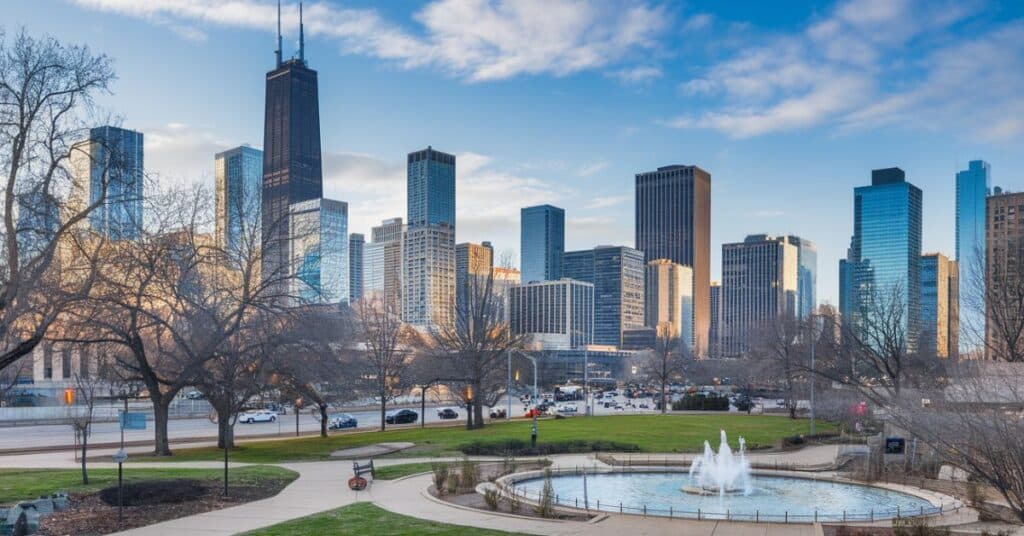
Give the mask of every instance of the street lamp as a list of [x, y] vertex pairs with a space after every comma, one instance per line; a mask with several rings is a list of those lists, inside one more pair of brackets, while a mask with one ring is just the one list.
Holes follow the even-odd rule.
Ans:
[[[533, 366], [533, 398], [532, 398], [534, 409], [536, 408], [538, 397], [538, 371], [536, 358], [524, 352], [513, 349], [508, 349], [508, 360], [509, 373], [508, 392], [511, 396], [511, 360], [512, 352], [516, 351], [522, 356], [530, 360]], [[531, 411], [532, 416], [531, 437], [531, 444], [535, 448], [537, 435], [537, 416], [536, 411]], [[508, 399], [508, 411], [507, 418], [511, 418], [511, 398]], [[518, 378], [518, 370], [517, 372], [517, 380]]]
[[815, 435], [815, 389], [816, 379], [815, 356], [816, 333], [818, 320], [822, 315], [811, 313], [810, 315], [811, 323], [810, 360], [811, 379], [810, 400], [810, 424], [809, 431], [811, 435]]

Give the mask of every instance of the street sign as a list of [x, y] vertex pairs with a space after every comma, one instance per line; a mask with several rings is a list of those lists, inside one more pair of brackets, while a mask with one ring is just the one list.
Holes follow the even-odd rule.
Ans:
[[127, 459], [127, 454], [124, 449], [120, 449], [114, 453], [112, 457], [114, 463], [119, 463], [117, 464], [124, 463]]
[[146, 414], [139, 412], [121, 412], [119, 420], [121, 429], [126, 430], [146, 430]]

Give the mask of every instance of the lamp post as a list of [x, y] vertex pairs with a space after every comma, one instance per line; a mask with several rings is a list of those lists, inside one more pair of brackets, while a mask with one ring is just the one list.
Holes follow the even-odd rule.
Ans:
[[512, 393], [512, 351], [510, 348], [507, 352], [507, 388], [506, 392], [507, 400], [507, 404], [506, 421], [510, 420], [512, 415], [512, 399], [511, 401]]
[[810, 398], [810, 422], [809, 431], [811, 435], [815, 435], [815, 386], [816, 382], [815, 351], [817, 324], [820, 315], [813, 313], [810, 315], [811, 323], [810, 360], [811, 379]]
[[[511, 378], [511, 352], [516, 351], [531, 362], [533, 366], [533, 396], [532, 401], [535, 410], [539, 396], [538, 385], [538, 368], [536, 358], [524, 352], [516, 350], [510, 349], [508, 354], [509, 364], [509, 378]], [[531, 445], [535, 448], [538, 431], [537, 424], [537, 416], [536, 411], [531, 411], [532, 416], [531, 435]], [[509, 407], [511, 407], [511, 400], [509, 400]], [[511, 379], [508, 384], [511, 385]], [[509, 410], [509, 417], [511, 412]]]
[[296, 430], [295, 434], [298, 438], [300, 434], [300, 410], [302, 406], [303, 401], [302, 397], [297, 397], [295, 400], [295, 422]]

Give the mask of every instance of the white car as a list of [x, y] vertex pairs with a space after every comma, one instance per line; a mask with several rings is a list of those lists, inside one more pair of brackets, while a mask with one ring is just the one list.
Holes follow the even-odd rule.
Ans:
[[238, 422], [250, 424], [258, 422], [275, 422], [277, 419], [277, 415], [275, 412], [267, 410], [254, 410], [241, 413], [238, 417]]
[[578, 409], [576, 405], [568, 404], [561, 406], [557, 408], [557, 412], [563, 414], [573, 414], [577, 413]]

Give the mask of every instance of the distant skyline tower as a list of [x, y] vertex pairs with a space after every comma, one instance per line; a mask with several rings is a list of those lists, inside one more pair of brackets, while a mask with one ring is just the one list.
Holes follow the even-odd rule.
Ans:
[[[979, 293], [984, 283], [986, 240], [986, 198], [991, 192], [991, 169], [989, 164], [981, 159], [968, 162], [968, 168], [956, 173], [956, 221], [955, 252], [960, 274], [959, 303], [971, 303], [967, 298], [970, 292]], [[984, 318], [970, 307], [959, 307], [959, 326], [970, 332], [981, 332], [984, 328]], [[962, 336], [959, 340], [959, 350], [965, 354], [975, 349], [979, 341]]]
[[346, 202], [327, 199], [314, 199], [290, 205], [289, 226], [293, 234], [292, 239], [288, 241], [290, 249], [291, 272], [297, 277], [292, 280], [293, 289], [292, 294], [307, 303], [333, 304], [347, 302], [349, 298], [349, 264], [348, 207]]
[[520, 264], [523, 282], [556, 280], [561, 278], [561, 269], [562, 257], [565, 251], [565, 211], [561, 208], [545, 204], [521, 209], [521, 225]]
[[364, 245], [363, 262], [363, 293], [366, 298], [384, 300], [400, 311], [401, 305], [399, 301], [402, 290], [402, 272], [404, 239], [406, 228], [401, 217], [384, 220], [380, 226], [371, 227], [371, 243]]
[[[659, 168], [655, 171], [636, 174], [635, 215], [635, 247], [644, 253], [645, 260], [666, 259], [692, 268], [694, 285], [694, 353], [698, 356], [706, 355], [710, 324], [710, 240], [711, 174], [696, 166], [671, 165]], [[600, 292], [596, 300], [600, 303]]]
[[921, 265], [921, 331], [919, 349], [922, 357], [957, 358], [958, 352], [959, 285], [958, 278], [958, 263], [939, 253], [922, 254]]
[[[139, 238], [143, 223], [144, 173], [144, 138], [141, 132], [110, 126], [103, 126], [90, 129], [88, 139], [76, 144], [71, 157], [71, 165], [75, 178], [77, 203], [83, 208], [104, 199], [103, 203], [87, 215], [91, 229], [115, 240], [134, 240]], [[106, 189], [104, 198], [104, 184]]]
[[277, 64], [266, 76], [266, 87], [262, 205], [262, 222], [264, 250], [263, 276], [281, 278], [280, 269], [285, 264], [291, 236], [288, 220], [291, 205], [321, 198], [323, 194], [317, 72], [308, 67], [304, 58], [304, 39], [300, 12], [300, 37], [299, 56], [286, 61], [282, 59], [279, 4], [278, 9], [278, 47], [276, 53]]
[[351, 233], [349, 236], [349, 303], [354, 303], [363, 297], [363, 274], [365, 238], [362, 233]]
[[709, 357], [719, 357], [721, 354], [721, 304], [722, 288], [719, 282], [715, 281], [710, 281], [710, 321], [708, 351]]
[[456, 265], [456, 308], [464, 307], [466, 300], [474, 294], [474, 288], [482, 289], [491, 273], [494, 265], [493, 260], [493, 249], [487, 241], [484, 245], [466, 242], [455, 245]]
[[429, 145], [426, 149], [409, 153], [407, 159], [408, 225], [405, 237], [403, 271], [403, 319], [408, 323], [421, 328], [434, 328], [451, 324], [455, 318], [456, 281], [455, 250], [455, 197], [456, 159], [453, 155], [434, 150]]
[[594, 344], [617, 346], [623, 345], [623, 332], [644, 327], [644, 275], [645, 267], [642, 253], [633, 248], [622, 246], [598, 246], [590, 250], [566, 252], [562, 268], [564, 277], [594, 284]]
[[[263, 151], [244, 145], [215, 154], [214, 172], [216, 204], [215, 209], [216, 241], [217, 245], [227, 251], [238, 252], [243, 240], [257, 240], [261, 231], [261, 214], [263, 170]], [[258, 243], [249, 243], [246, 248], [253, 249], [257, 247]]]
[[56, 237], [61, 225], [60, 216], [60, 205], [58, 201], [51, 193], [45, 192], [40, 188], [17, 194], [17, 226], [16, 230], [17, 242], [20, 249], [20, 262], [25, 263], [45, 252]]
[[744, 356], [760, 330], [768, 323], [786, 315], [795, 318], [797, 309], [798, 279], [798, 247], [791, 242], [788, 236], [762, 235], [747, 235], [743, 242], [722, 244], [721, 324], [720, 333], [723, 356]]
[[917, 342], [920, 326], [920, 270], [923, 202], [921, 190], [907, 181], [903, 169], [894, 168], [872, 170], [872, 185], [855, 188], [854, 234], [850, 252], [852, 258], [847, 258], [848, 268], [852, 268], [850, 294], [854, 328], [859, 324], [860, 316], [881, 308], [871, 304], [878, 299], [882, 304], [896, 296], [903, 305], [903, 324], [908, 351], [917, 351]]
[[677, 339], [685, 350], [692, 353], [693, 337], [693, 292], [692, 269], [688, 266], [684, 266], [666, 259], [658, 259], [647, 262], [645, 270], [645, 325], [656, 330], [663, 324], [669, 326], [669, 335]]
[[817, 310], [817, 248], [814, 242], [794, 235], [787, 235], [785, 240], [797, 247], [797, 293], [796, 314], [801, 318], [806, 318]]

